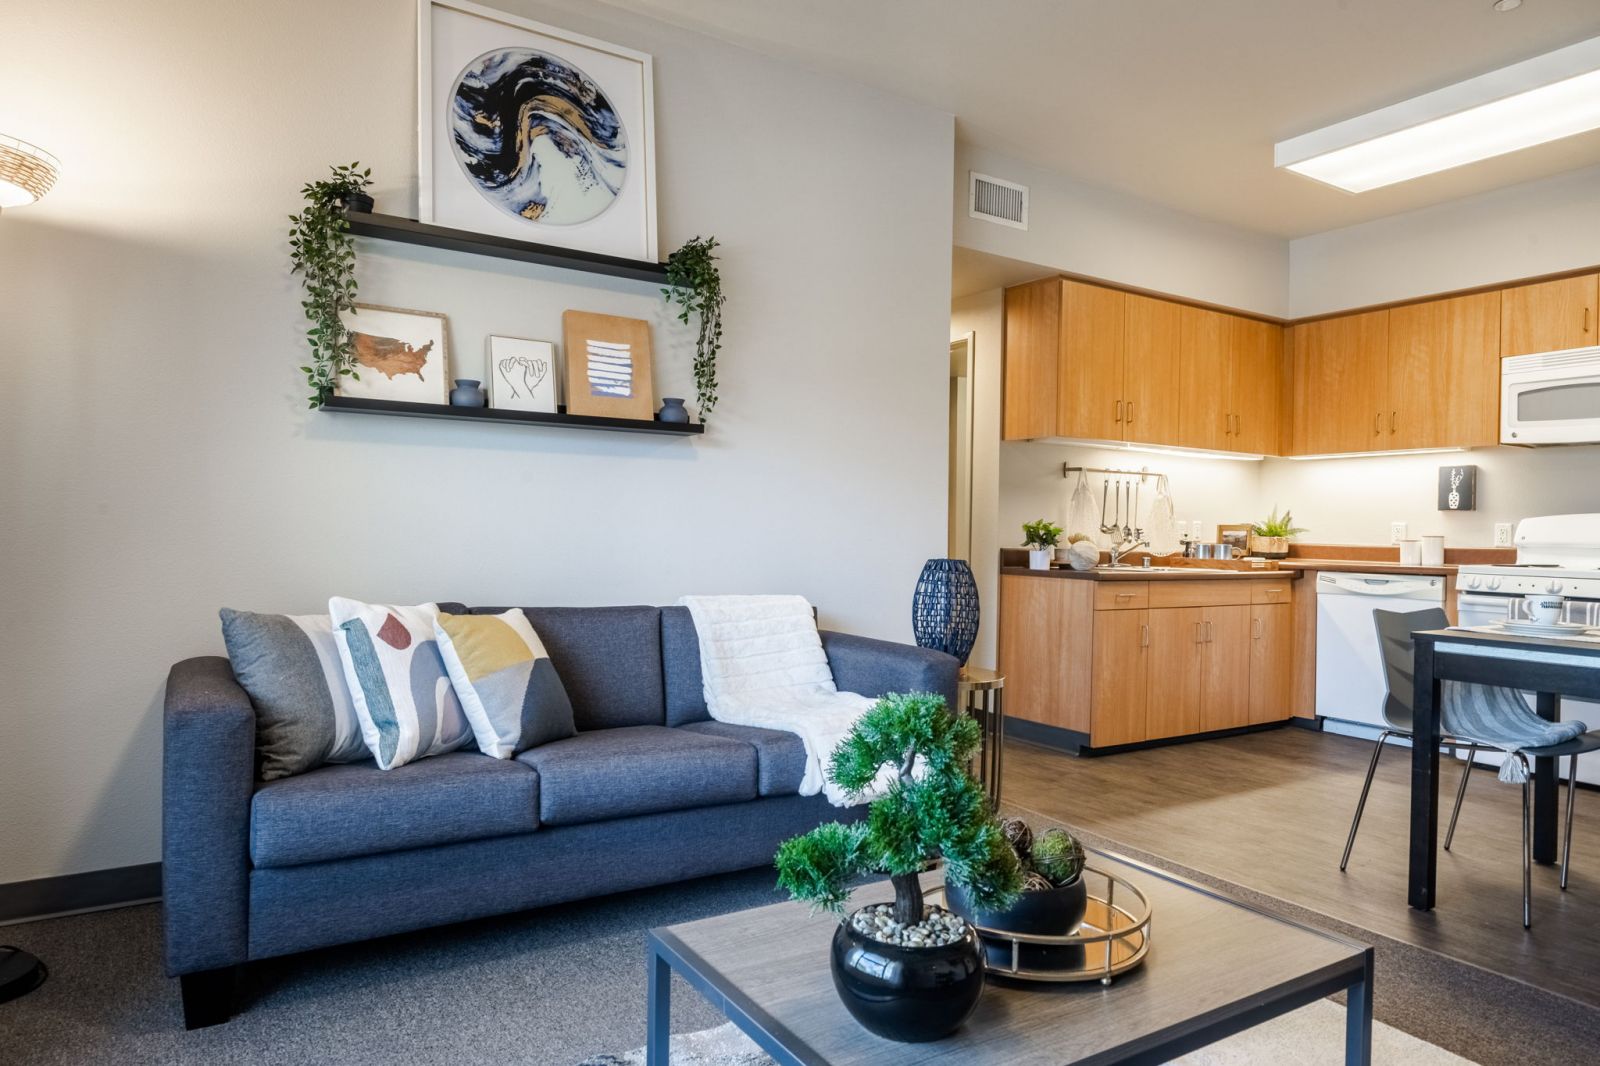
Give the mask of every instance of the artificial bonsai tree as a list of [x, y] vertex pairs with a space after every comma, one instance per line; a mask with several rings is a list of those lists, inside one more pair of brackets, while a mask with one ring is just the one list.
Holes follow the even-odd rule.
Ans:
[[866, 821], [848, 824], [828, 823], [782, 844], [775, 856], [780, 886], [793, 897], [841, 915], [853, 880], [868, 873], [888, 874], [894, 889], [894, 921], [910, 927], [924, 919], [923, 894], [918, 875], [935, 859], [944, 859], [947, 882], [959, 885], [985, 910], [1009, 907], [1021, 890], [1023, 877], [1016, 853], [1003, 835], [982, 790], [964, 769], [980, 744], [981, 730], [976, 719], [950, 714], [942, 696], [926, 693], [885, 695], [858, 722], [831, 755], [828, 777], [846, 791], [861, 795], [874, 785], [886, 765], [894, 768], [886, 790], [872, 801]]

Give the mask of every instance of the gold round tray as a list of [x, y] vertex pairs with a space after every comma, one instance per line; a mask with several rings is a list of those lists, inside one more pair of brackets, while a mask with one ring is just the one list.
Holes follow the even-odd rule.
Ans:
[[[989, 974], [1038, 982], [1081, 982], [1095, 980], [1109, 986], [1113, 978], [1138, 966], [1148, 954], [1151, 940], [1151, 907], [1147, 898], [1133, 883], [1120, 876], [1087, 866], [1083, 870], [1088, 896], [1085, 918], [1075, 933], [1063, 936], [1014, 933], [973, 923], [986, 947], [985, 956]], [[1024, 946], [1063, 949], [1068, 961], [1060, 967], [1030, 968], [1023, 965]], [[997, 963], [988, 948], [994, 945], [1009, 951], [1009, 962]], [[943, 901], [943, 886], [931, 891]]]

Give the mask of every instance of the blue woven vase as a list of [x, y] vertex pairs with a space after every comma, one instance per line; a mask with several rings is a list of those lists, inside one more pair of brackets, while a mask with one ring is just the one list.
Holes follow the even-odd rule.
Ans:
[[967, 561], [957, 559], [930, 559], [925, 565], [918, 580], [913, 601], [913, 625], [916, 641], [919, 646], [945, 652], [955, 657], [965, 666], [974, 644], [979, 626], [979, 602], [977, 586]]

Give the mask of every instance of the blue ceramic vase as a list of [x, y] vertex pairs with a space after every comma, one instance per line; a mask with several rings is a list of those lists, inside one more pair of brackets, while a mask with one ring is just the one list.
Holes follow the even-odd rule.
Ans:
[[457, 379], [449, 395], [449, 401], [451, 406], [474, 407], [487, 407], [487, 397], [480, 381], [472, 379]]

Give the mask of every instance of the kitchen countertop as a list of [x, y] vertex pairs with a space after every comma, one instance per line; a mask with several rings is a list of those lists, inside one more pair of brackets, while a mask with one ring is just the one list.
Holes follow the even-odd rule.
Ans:
[[1370, 560], [1290, 558], [1278, 561], [1281, 570], [1306, 571], [1354, 572], [1385, 574], [1400, 574], [1434, 576], [1455, 576], [1460, 568], [1454, 564], [1431, 567]]
[[1044, 571], [1017, 566], [1005, 566], [1000, 569], [1002, 574], [1083, 580], [1120, 581], [1256, 580], [1262, 579], [1293, 580], [1300, 576], [1298, 572], [1281, 569], [1225, 569], [1194, 566], [1184, 568], [1181, 572], [1167, 571], [1148, 572], [1141, 567], [1112, 569], [1100, 568], [1082, 571], [1059, 567]]

